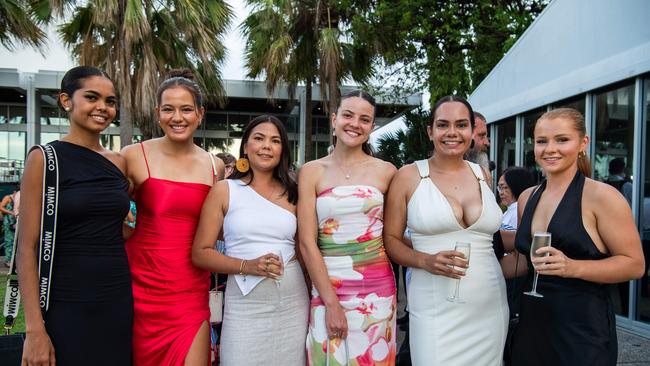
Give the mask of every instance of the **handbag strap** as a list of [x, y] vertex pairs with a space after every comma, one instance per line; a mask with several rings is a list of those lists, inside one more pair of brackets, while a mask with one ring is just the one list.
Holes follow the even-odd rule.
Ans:
[[49, 144], [44, 145], [38, 145], [44, 155], [45, 159], [43, 178], [42, 210], [41, 217], [41, 230], [39, 250], [39, 302], [42, 313], [45, 314], [49, 307], [51, 281], [55, 248], [59, 186], [58, 160], [55, 149]]
[[13, 248], [12, 255], [9, 262], [10, 266], [7, 278], [3, 314], [5, 318], [4, 329], [6, 335], [9, 335], [11, 330], [14, 326], [14, 322], [17, 316], [20, 302], [20, 294], [16, 269], [15, 263], [17, 238], [18, 228], [18, 224], [16, 224], [16, 228], [12, 244]]
[[[331, 340], [328, 336], [327, 340], [326, 349], [326, 366], [330, 366], [330, 346]], [[345, 366], [349, 366], [349, 351], [348, 342], [347, 338], [344, 339], [345, 357]]]

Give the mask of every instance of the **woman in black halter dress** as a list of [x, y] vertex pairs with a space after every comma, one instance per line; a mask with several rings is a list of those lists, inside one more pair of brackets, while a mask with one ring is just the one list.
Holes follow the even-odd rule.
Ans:
[[[515, 242], [517, 249], [528, 259], [530, 280], [536, 267], [540, 274], [536, 289], [544, 298], [522, 295], [520, 322], [513, 339], [513, 365], [590, 365], [615, 365], [617, 360], [617, 344], [615, 319], [606, 284], [627, 281], [641, 276], [644, 269], [639, 237], [627, 202], [615, 189], [585, 177], [591, 171], [585, 152], [587, 140], [584, 130], [584, 121], [579, 112], [571, 109], [559, 109], [548, 112], [538, 120], [535, 129], [535, 155], [537, 163], [544, 169], [547, 179], [540, 186], [531, 188], [522, 193], [519, 201], [520, 223]], [[547, 252], [549, 257], [530, 259], [532, 232], [547, 231], [552, 234], [552, 247], [539, 250], [539, 254]]]
[[23, 193], [19, 229], [18, 268], [21, 294], [24, 304], [26, 331], [22, 364], [29, 366], [87, 366], [131, 366], [133, 303], [130, 274], [122, 233], [122, 223], [129, 209], [128, 182], [125, 175], [126, 163], [118, 153], [103, 148], [99, 142], [99, 135], [112, 121], [116, 114], [117, 99], [112, 82], [98, 69], [81, 65], [68, 71], [61, 82], [60, 106], [67, 112], [70, 122], [70, 132], [60, 140], [49, 143], [55, 150], [58, 162], [58, 205], [49, 304], [49, 308], [42, 315], [39, 300], [37, 257], [40, 232], [42, 187], [44, 159], [40, 150], [34, 148], [28, 156], [21, 188]]

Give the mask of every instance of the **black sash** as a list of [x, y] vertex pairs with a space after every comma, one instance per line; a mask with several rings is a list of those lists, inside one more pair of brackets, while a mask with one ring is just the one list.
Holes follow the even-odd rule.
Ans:
[[[51, 285], [52, 267], [54, 256], [56, 228], [59, 189], [58, 162], [55, 150], [50, 144], [38, 145], [31, 149], [39, 148], [42, 152], [44, 157], [42, 197], [41, 224], [39, 250], [39, 302], [41, 310], [44, 316], [49, 306], [49, 294]], [[11, 329], [19, 309], [20, 297], [16, 266], [16, 246], [18, 235], [18, 229], [14, 236], [14, 250], [11, 260], [4, 305], [5, 329], [7, 335]]]

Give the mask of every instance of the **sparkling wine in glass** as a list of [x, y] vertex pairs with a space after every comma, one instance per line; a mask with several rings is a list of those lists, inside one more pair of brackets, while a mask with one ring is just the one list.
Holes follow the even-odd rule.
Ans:
[[[471, 250], [471, 244], [464, 242], [456, 242], [455, 250], [464, 254], [466, 258], [456, 258], [458, 259], [467, 261], [468, 266], [469, 262]], [[448, 301], [458, 303], [465, 303], [465, 301], [461, 300], [459, 296], [460, 279], [456, 279], [455, 289], [453, 295], [447, 298]], [[454, 267], [454, 269], [464, 271], [467, 269], [460, 267]]]
[[[530, 251], [530, 255], [531, 259], [533, 258], [544, 257], [548, 256], [548, 253], [541, 254], [537, 254], [536, 251], [541, 248], [551, 246], [551, 233], [547, 232], [535, 232], [533, 237], [531, 246]], [[542, 298], [544, 296], [536, 291], [538, 279], [539, 274], [536, 269], [534, 276], [533, 286], [530, 292], [524, 292], [524, 294], [531, 296]]]

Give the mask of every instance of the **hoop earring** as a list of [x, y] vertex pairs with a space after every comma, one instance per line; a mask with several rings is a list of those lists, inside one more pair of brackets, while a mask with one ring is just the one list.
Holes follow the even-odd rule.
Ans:
[[240, 172], [240, 173], [244, 173], [248, 172], [250, 168], [250, 164], [248, 159], [246, 155], [244, 155], [244, 156], [238, 159], [235, 166], [236, 170]]

